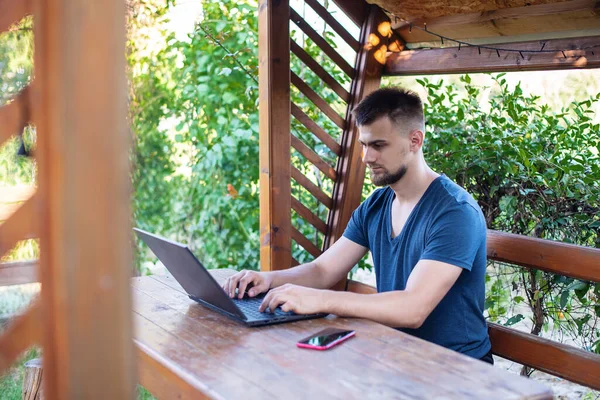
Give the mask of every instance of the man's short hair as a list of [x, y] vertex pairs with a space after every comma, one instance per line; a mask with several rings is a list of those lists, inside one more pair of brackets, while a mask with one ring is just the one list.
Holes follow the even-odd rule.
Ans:
[[352, 112], [355, 118], [358, 126], [368, 125], [380, 118], [386, 116], [393, 122], [399, 126], [405, 126], [407, 123], [416, 125], [419, 129], [424, 129], [424, 121], [423, 104], [418, 94], [412, 91], [397, 87], [385, 87], [377, 90], [365, 97]]

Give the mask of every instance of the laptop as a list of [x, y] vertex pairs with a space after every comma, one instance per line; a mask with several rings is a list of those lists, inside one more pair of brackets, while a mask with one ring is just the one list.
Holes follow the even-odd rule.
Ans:
[[265, 294], [260, 295], [253, 298], [245, 297], [243, 299], [231, 298], [222, 288], [203, 265], [194, 255], [187, 246], [136, 228], [133, 229], [137, 234], [159, 259], [188, 294], [191, 299], [212, 310], [231, 318], [248, 326], [258, 326], [324, 317], [328, 314], [313, 314], [303, 315], [290, 312], [285, 312], [278, 308], [272, 313], [257, 311]]

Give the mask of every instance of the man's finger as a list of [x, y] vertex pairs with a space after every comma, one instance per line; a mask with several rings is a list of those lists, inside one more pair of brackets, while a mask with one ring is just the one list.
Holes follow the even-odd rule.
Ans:
[[265, 297], [262, 302], [260, 306], [259, 305], [259, 310], [260, 312], [264, 312], [266, 309], [273, 295], [273, 292], [269, 292]]
[[238, 298], [240, 299], [244, 297], [245, 291], [249, 284], [253, 282], [255, 278], [249, 273], [245, 275], [240, 280], [238, 286]]

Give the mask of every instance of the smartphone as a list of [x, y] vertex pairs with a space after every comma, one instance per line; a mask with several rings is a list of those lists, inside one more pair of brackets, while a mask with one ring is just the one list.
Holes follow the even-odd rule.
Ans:
[[319, 350], [326, 350], [354, 336], [356, 331], [350, 330], [345, 330], [334, 328], [327, 328], [297, 342], [297, 347]]

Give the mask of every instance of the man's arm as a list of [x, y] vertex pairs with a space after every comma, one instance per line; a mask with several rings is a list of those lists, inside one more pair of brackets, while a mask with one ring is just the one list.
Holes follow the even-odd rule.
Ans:
[[328, 289], [347, 276], [348, 272], [358, 263], [366, 253], [367, 249], [359, 245], [342, 236], [332, 247], [328, 249], [316, 259], [314, 261], [286, 270], [274, 271], [272, 288], [281, 286], [285, 284], [292, 284], [319, 289]]
[[460, 275], [462, 268], [442, 262], [430, 260], [422, 260], [417, 263], [408, 279], [406, 289], [402, 291], [395, 291], [368, 295], [346, 292], [320, 291], [289, 285], [285, 285], [270, 292], [263, 302], [262, 310], [268, 308], [272, 310], [279, 306], [285, 311], [294, 311], [298, 313], [310, 313], [321, 312], [330, 313], [340, 316], [366, 318], [393, 327], [419, 328], [424, 321], [447, 293]]
[[235, 294], [235, 289], [238, 288], [238, 297], [241, 298], [249, 284], [255, 286], [247, 293], [253, 297], [272, 288], [276, 288], [286, 284], [291, 284], [305, 287], [321, 289], [328, 289], [345, 277], [352, 268], [367, 252], [366, 248], [355, 243], [342, 236], [333, 246], [312, 262], [304, 264], [285, 270], [266, 272], [242, 271], [227, 279], [223, 285], [223, 289], [233, 298]]

